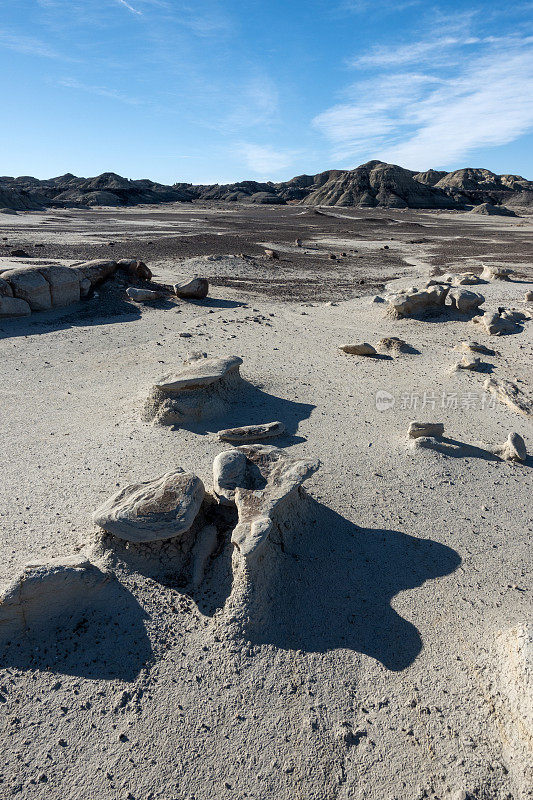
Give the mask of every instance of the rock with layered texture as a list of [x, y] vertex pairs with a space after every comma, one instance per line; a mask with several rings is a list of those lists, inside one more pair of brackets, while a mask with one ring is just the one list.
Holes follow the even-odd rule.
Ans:
[[480, 276], [482, 280], [490, 281], [497, 280], [503, 280], [508, 281], [513, 273], [513, 270], [509, 268], [506, 268], [495, 265], [484, 265], [483, 271]]
[[450, 287], [442, 286], [437, 284], [420, 291], [414, 288], [404, 290], [394, 295], [388, 297], [389, 310], [392, 315], [400, 317], [416, 315], [431, 310], [440, 310], [444, 305]]
[[6, 271], [2, 273], [2, 278], [8, 282], [12, 289], [14, 297], [21, 299], [27, 302], [32, 311], [44, 311], [49, 310], [52, 306], [52, 300], [50, 286], [48, 282], [36, 268], [31, 267], [27, 268], [18, 268]]
[[160, 291], [156, 291], [142, 288], [128, 287], [125, 292], [129, 298], [136, 302], [149, 302], [161, 299], [161, 298], [165, 297], [165, 293]]
[[181, 371], [163, 377], [152, 387], [144, 407], [143, 416], [145, 420], [167, 425], [176, 425], [211, 417], [223, 411], [234, 399], [242, 380], [239, 369], [243, 359], [236, 356], [222, 358], [193, 358], [186, 362]]
[[533, 417], [533, 400], [529, 390], [527, 393], [514, 382], [506, 379], [502, 379], [494, 377], [488, 377], [484, 384], [485, 391], [491, 392], [501, 402], [507, 405], [516, 412], [528, 417]]
[[218, 431], [218, 440], [236, 443], [243, 443], [256, 441], [264, 439], [273, 438], [282, 435], [285, 431], [285, 427], [282, 422], [276, 421], [274, 422], [255, 425], [250, 425], [234, 428], [226, 429]]
[[472, 318], [472, 323], [481, 327], [490, 335], [500, 335], [510, 333], [514, 333], [520, 330], [519, 324], [515, 321], [507, 318], [496, 312], [486, 312], [485, 314], [476, 316]]
[[202, 481], [198, 477], [179, 468], [154, 480], [128, 486], [118, 492], [106, 501], [92, 516], [95, 524], [117, 537], [135, 543], [142, 543], [158, 541], [173, 538], [185, 533], [191, 528], [201, 507], [205, 492]]
[[[282, 450], [271, 446], [261, 445], [245, 445], [236, 449], [245, 459], [244, 463], [238, 457], [233, 461], [235, 490], [224, 487], [224, 496], [227, 502], [235, 502], [238, 514], [238, 522], [232, 533], [232, 542], [237, 550], [238, 559], [248, 564], [258, 558], [276, 525], [286, 519], [290, 511], [291, 502], [297, 500], [297, 492], [302, 483], [318, 469], [319, 462], [292, 458]], [[217, 484], [220, 486], [220, 475]]]
[[94, 594], [108, 582], [111, 576], [90, 562], [83, 556], [76, 555], [70, 557], [53, 559], [44, 563], [28, 563], [0, 595], [0, 636], [18, 634], [30, 627], [37, 627], [41, 629], [49, 622], [59, 619], [64, 623], [66, 617], [90, 603]]

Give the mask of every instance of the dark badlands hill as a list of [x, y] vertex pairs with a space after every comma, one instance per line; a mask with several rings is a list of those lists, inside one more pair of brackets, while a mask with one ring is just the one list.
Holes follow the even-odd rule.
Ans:
[[146, 180], [130, 180], [113, 173], [106, 173], [93, 178], [82, 178], [69, 174], [46, 180], [39, 180], [29, 176], [0, 178], [0, 208], [23, 210], [57, 207], [128, 206], [174, 202], [211, 201], [274, 204], [290, 203], [317, 206], [349, 206], [402, 208], [461, 209], [486, 203], [497, 208], [501, 206], [525, 207], [533, 205], [533, 182], [516, 175], [497, 175], [485, 169], [466, 168], [449, 173], [433, 170], [419, 173], [379, 161], [371, 161], [352, 170], [330, 170], [314, 175], [301, 175], [282, 183], [245, 181], [232, 184], [207, 186], [179, 183], [169, 186]]

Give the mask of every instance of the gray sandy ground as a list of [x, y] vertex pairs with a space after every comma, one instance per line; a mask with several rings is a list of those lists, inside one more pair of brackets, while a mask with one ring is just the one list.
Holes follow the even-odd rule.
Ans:
[[[121, 485], [153, 478], [180, 465], [210, 485], [213, 457], [228, 447], [215, 436], [219, 429], [281, 419], [288, 431], [275, 442], [297, 457], [320, 458], [322, 468], [309, 480], [299, 517], [288, 526], [283, 549], [273, 544], [265, 560], [260, 594], [250, 600], [244, 625], [237, 629], [231, 604], [230, 546], [223, 541], [199, 589], [190, 593], [171, 570], [157, 578], [123, 547], [113, 564], [117, 577], [104, 612], [88, 609], [74, 630], [32, 630], [2, 651], [0, 679], [3, 752], [0, 797], [183, 800], [218, 798], [275, 800], [444, 800], [463, 790], [485, 800], [528, 797], [521, 765], [510, 764], [505, 732], [510, 710], [496, 685], [495, 635], [531, 617], [532, 464], [502, 463], [489, 450], [516, 430], [533, 453], [531, 421], [483, 395], [484, 374], [451, 371], [460, 341], [475, 338], [494, 348], [493, 375], [532, 384], [532, 321], [514, 336], [483, 337], [465, 317], [393, 320], [365, 293], [395, 277], [394, 286], [415, 284], [436, 271], [481, 270], [481, 261], [517, 268], [518, 280], [482, 285], [487, 305], [525, 308], [524, 292], [533, 288], [530, 220], [470, 218], [458, 214], [349, 211], [347, 216], [401, 219], [401, 234], [386, 223], [315, 219], [303, 232], [308, 257], [291, 246], [303, 224], [302, 209], [179, 209], [30, 214], [2, 220], [1, 231], [12, 247], [44, 243], [29, 259], [70, 261], [112, 253], [146, 259], [162, 283], [186, 277], [180, 258], [206, 255], [204, 239], [218, 237], [220, 254], [244, 252], [254, 260], [256, 272], [231, 274], [231, 260], [209, 262], [214, 285], [207, 301], [140, 308], [108, 290], [78, 306], [1, 324], [1, 579], [6, 583], [28, 559], [46, 559], [89, 546], [96, 540], [90, 514]], [[148, 389], [160, 376], [176, 369], [191, 350], [243, 357], [242, 374], [251, 384], [239, 405], [220, 417], [179, 430], [141, 423], [140, 410]], [[376, 343], [384, 336], [400, 336], [418, 352], [380, 359], [362, 359], [338, 351], [346, 341]], [[409, 421], [421, 418], [445, 423], [445, 452], [409, 449], [406, 436]], [[272, 285], [272, 266], [260, 254], [271, 243], [289, 260], [275, 265], [282, 287]], [[378, 390], [391, 394], [395, 404], [383, 412], [375, 408]], [[351, 246], [361, 252], [340, 261], [326, 258]]]

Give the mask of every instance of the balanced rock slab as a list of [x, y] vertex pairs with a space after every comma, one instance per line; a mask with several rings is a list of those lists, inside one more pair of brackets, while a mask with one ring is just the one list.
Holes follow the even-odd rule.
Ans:
[[221, 441], [245, 443], [274, 437], [282, 435], [285, 431], [285, 427], [283, 423], [279, 421], [269, 423], [225, 429], [217, 432], [218, 437]]
[[167, 425], [176, 425], [211, 417], [224, 411], [228, 404], [234, 401], [236, 392], [242, 380], [239, 371], [242, 359], [236, 356], [222, 358], [195, 358], [187, 362], [181, 371], [163, 377], [153, 386], [146, 401], [142, 415], [145, 420]]
[[421, 437], [439, 437], [444, 435], [444, 424], [442, 423], [420, 422], [412, 421], [409, 426], [408, 431], [408, 436], [413, 439]]
[[128, 486], [118, 492], [106, 501], [92, 516], [95, 524], [117, 537], [135, 543], [153, 542], [173, 538], [187, 532], [192, 526], [204, 499], [205, 491], [202, 481], [196, 476], [179, 468], [154, 480]]

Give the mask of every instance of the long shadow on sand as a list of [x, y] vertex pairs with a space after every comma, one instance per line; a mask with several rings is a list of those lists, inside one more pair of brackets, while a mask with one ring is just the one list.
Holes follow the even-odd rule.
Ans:
[[245, 634], [255, 644], [270, 644], [283, 649], [298, 649], [309, 652], [324, 652], [332, 649], [345, 648], [371, 656], [390, 670], [403, 670], [411, 664], [422, 649], [422, 637], [416, 627], [391, 607], [391, 601], [398, 593], [421, 586], [427, 581], [452, 573], [461, 564], [461, 558], [453, 549], [429, 539], [421, 539], [393, 530], [360, 528], [322, 504], [306, 497], [310, 511], [299, 533], [286, 543], [278, 565], [255, 594], [249, 616], [250, 622]]
[[16, 635], [2, 634], [0, 644], [0, 668], [13, 667], [23, 670], [39, 670], [94, 679], [117, 679], [133, 682], [142, 668], [152, 657], [152, 649], [145, 627], [146, 613], [131, 593], [116, 580], [112, 580], [101, 589], [93, 602], [73, 609], [66, 605], [60, 616], [46, 622], [31, 624]]
[[[265, 440], [262, 444], [271, 444], [277, 446], [286, 446], [303, 442], [305, 439], [295, 435], [302, 420], [309, 418], [316, 406], [308, 403], [300, 403], [275, 396], [268, 393], [245, 380], [236, 394], [234, 399], [223, 414], [197, 422], [181, 423], [177, 429], [184, 429], [200, 435], [211, 433], [224, 429], [247, 425], [267, 423], [278, 420], [284, 423], [286, 431], [283, 435], [270, 440]], [[232, 447], [228, 442], [227, 447]]]

